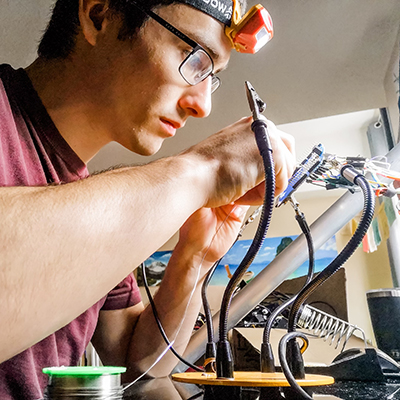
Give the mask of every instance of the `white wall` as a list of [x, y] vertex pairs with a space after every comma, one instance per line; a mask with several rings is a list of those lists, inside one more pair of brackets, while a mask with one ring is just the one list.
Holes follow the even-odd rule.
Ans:
[[32, 1], [22, 0], [0, 0], [0, 63], [8, 63], [15, 67], [24, 67], [30, 64], [36, 57], [36, 49], [41, 37], [43, 31], [46, 27], [53, 1], [51, 0], [36, 0]]
[[400, 94], [399, 72], [400, 64], [399, 60], [400, 42], [400, 28], [399, 26], [397, 40], [394, 46], [392, 56], [389, 62], [387, 71], [384, 82], [384, 86], [387, 100], [387, 106], [389, 109], [390, 116], [394, 135], [396, 142], [400, 137], [400, 125], [399, 127], [400, 119], [398, 101]]

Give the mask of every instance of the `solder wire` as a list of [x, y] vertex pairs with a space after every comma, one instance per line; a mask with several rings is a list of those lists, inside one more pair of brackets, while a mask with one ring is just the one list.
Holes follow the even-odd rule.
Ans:
[[[161, 360], [174, 344], [174, 341], [173, 341], [169, 343], [169, 344], [166, 348], [148, 369], [139, 376], [133, 381], [127, 385], [122, 387], [122, 389], [121, 394], [122, 394], [128, 389], [136, 383], [146, 375], [147, 375], [150, 370]], [[107, 396], [100, 400], [112, 400], [112, 397], [108, 396]]]
[[[193, 297], [197, 286], [200, 279], [200, 273], [204, 260], [207, 255], [210, 248], [220, 230], [226, 222], [235, 208], [233, 207], [222, 222], [213, 236], [210, 243], [205, 252], [200, 262], [195, 282], [192, 290], [190, 294], [188, 302], [182, 319], [179, 327], [175, 336], [174, 340], [170, 341], [166, 335], [160, 320], [159, 320], [157, 311], [152, 297], [150, 291], [147, 293], [149, 297], [150, 304], [154, 303], [154, 309], [152, 305], [153, 314], [156, 320], [157, 325], [165, 342], [166, 342], [167, 346], [164, 350], [160, 355], [149, 368], [134, 380], [127, 385], [122, 388], [122, 393], [131, 387], [141, 379], [148, 374], [153, 367], [158, 364], [168, 351], [173, 348], [173, 344], [181, 329], [185, 320], [190, 303]], [[101, 400], [111, 400], [113, 397], [107, 396]], [[180, 358], [183, 362], [188, 365], [187, 361]], [[178, 352], [173, 354], [177, 356]], [[146, 275], [143, 275], [144, 280]]]
[[[147, 280], [146, 272], [144, 263], [142, 263], [141, 266], [142, 275], [145, 288], [152, 310], [158, 328], [163, 338], [168, 346], [170, 342], [160, 321], [157, 309], [150, 291], [149, 286]], [[172, 352], [178, 359], [189, 367], [199, 372], [203, 372], [203, 370], [197, 366], [184, 359], [175, 349], [175, 348], [171, 346], [170, 349]]]
[[[166, 342], [167, 346], [155, 361], [151, 364], [149, 368], [134, 380], [127, 385], [122, 387], [121, 394], [131, 387], [141, 379], [148, 374], [153, 367], [158, 364], [170, 349], [172, 349], [176, 339], [182, 327], [187, 314], [190, 303], [193, 297], [200, 278], [201, 267], [202, 267], [204, 260], [208, 253], [211, 246], [215, 239], [217, 235], [228, 219], [233, 211], [237, 207], [233, 207], [222, 222], [213, 236], [207, 249], [202, 258], [198, 267], [197, 275], [195, 281], [193, 288], [190, 294], [188, 302], [182, 319], [179, 327], [176, 333], [174, 340], [170, 341], [162, 332], [166, 333], [165, 332], [159, 319], [157, 311], [152, 297], [150, 291], [147, 293], [149, 297], [150, 304], [153, 304], [152, 308], [155, 319], [165, 342]], [[114, 394], [99, 398], [102, 400], [113, 400], [115, 394]], [[178, 358], [188, 366], [188, 362], [181, 357]], [[199, 368], [189, 363], [191, 367]], [[145, 279], [146, 275], [144, 273], [143, 278]], [[176, 351], [175, 356], [179, 355]], [[241, 232], [243, 229], [242, 225]]]
[[[204, 260], [208, 253], [217, 235], [228, 219], [233, 211], [236, 207], [235, 205], [230, 211], [217, 229], [212, 238], [210, 243], [207, 248], [202, 258], [198, 267], [197, 274], [193, 288], [190, 294], [188, 302], [182, 319], [179, 327], [172, 342], [170, 342], [167, 336], [159, 318], [155, 303], [148, 287], [147, 282], [145, 270], [143, 276], [145, 284], [146, 292], [148, 296], [149, 300], [157, 325], [164, 340], [168, 346], [167, 350], [171, 349], [174, 355], [181, 361], [190, 367], [194, 369], [199, 371], [203, 371], [203, 370], [187, 361], [183, 357], [179, 355], [173, 347], [173, 343], [178, 335], [182, 327], [187, 314], [190, 303], [193, 297], [200, 278], [201, 267], [202, 267]], [[142, 376], [135, 380], [134, 384], [142, 377], [150, 371], [162, 357], [158, 361], [151, 366]], [[144, 269], [144, 265], [142, 263], [142, 272]], [[130, 387], [133, 383], [128, 386]]]

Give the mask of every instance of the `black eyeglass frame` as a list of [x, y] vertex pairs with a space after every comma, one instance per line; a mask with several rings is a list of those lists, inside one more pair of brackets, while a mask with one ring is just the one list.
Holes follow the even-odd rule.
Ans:
[[[208, 78], [210, 75], [212, 78], [212, 89], [211, 93], [214, 93], [219, 87], [221, 83], [220, 78], [213, 74], [214, 67], [214, 63], [212, 58], [206, 50], [199, 44], [190, 38], [151, 10], [147, 10], [132, 0], [132, 4], [141, 11], [153, 19], [176, 36], [193, 48], [191, 52], [181, 63], [178, 69], [182, 77], [189, 85], [194, 86]], [[211, 71], [200, 80], [194, 83], [190, 82], [181, 71], [182, 68], [189, 58], [199, 50], [205, 53], [208, 57], [211, 63]]]

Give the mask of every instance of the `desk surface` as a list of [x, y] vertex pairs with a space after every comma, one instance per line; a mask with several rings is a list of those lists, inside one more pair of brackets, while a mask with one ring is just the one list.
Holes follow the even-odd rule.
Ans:
[[[124, 394], [124, 400], [189, 400], [193, 399], [203, 400], [204, 398], [201, 386], [173, 382], [168, 378], [140, 381], [128, 389]], [[315, 391], [314, 396], [315, 400], [384, 400], [398, 389], [400, 388], [400, 381], [392, 381], [384, 384], [371, 382], [367, 383], [363, 382], [338, 382], [331, 386], [327, 387], [322, 387]], [[257, 391], [250, 389], [242, 393], [242, 400], [255, 400], [259, 397]], [[395, 400], [400, 400], [400, 389], [392, 399]]]

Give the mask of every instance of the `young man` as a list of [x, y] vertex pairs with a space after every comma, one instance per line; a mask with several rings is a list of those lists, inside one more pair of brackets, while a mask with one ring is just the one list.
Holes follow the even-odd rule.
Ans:
[[[180, 228], [180, 237], [155, 300], [164, 329], [178, 351], [183, 353], [199, 310], [201, 281], [210, 266], [228, 250], [239, 229], [247, 207], [242, 205], [261, 204], [263, 192], [263, 165], [250, 127], [251, 119], [245, 118], [180, 154], [138, 167], [122, 168], [87, 178], [86, 163], [107, 143], [114, 140], [138, 154], [151, 155], [191, 117], [205, 117], [211, 112], [211, 90], [218, 84], [214, 74], [227, 66], [232, 45], [224, 32], [224, 23], [197, 7], [203, 1], [149, 1], [141, 3], [146, 12], [139, 10], [132, 0], [58, 0], [48, 29], [39, 48], [39, 58], [24, 71], [5, 66], [0, 67], [0, 127], [1, 143], [0, 238], [2, 245], [0, 266], [2, 328], [0, 338], [0, 399], [39, 399], [47, 382], [41, 371], [43, 367], [75, 364], [91, 339], [105, 365], [127, 365], [126, 380], [145, 371], [165, 349], [151, 311], [143, 307], [131, 272]], [[284, 188], [294, 166], [292, 138], [269, 125], [276, 167], [278, 193]], [[149, 373], [155, 376], [167, 375], [177, 360], [168, 353]], [[185, 63], [187, 55], [198, 48], [192, 41], [201, 45], [200, 53]], [[173, 32], [160, 22], [159, 17], [177, 29]], [[189, 43], [177, 30], [189, 38]]]

